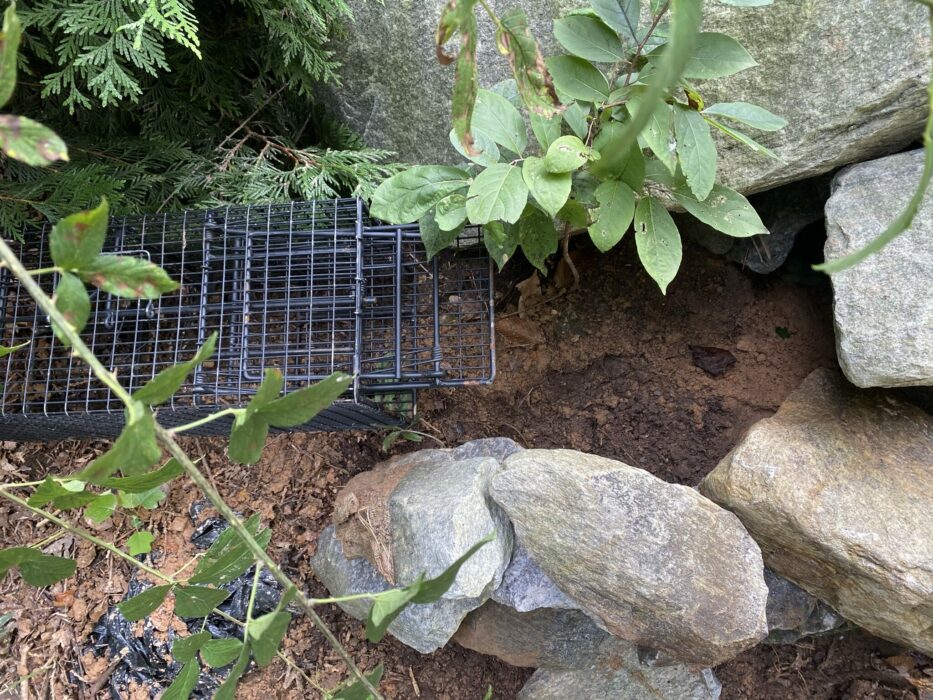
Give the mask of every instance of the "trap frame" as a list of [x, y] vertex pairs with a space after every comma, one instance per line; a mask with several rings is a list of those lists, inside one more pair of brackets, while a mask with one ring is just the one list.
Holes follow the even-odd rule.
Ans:
[[[126, 300], [92, 289], [90, 319], [82, 334], [91, 349], [131, 392], [139, 388], [162, 369], [191, 358], [212, 332], [219, 333], [215, 355], [192, 373], [178, 393], [157, 414], [166, 427], [185, 424], [221, 409], [245, 405], [259, 386], [265, 368], [281, 369], [287, 393], [339, 370], [355, 376], [347, 394], [299, 430], [359, 429], [401, 425], [414, 414], [418, 389], [491, 383], [495, 374], [492, 264], [485, 252], [478, 229], [466, 229], [452, 248], [428, 260], [417, 226], [388, 226], [371, 219], [358, 198], [111, 218], [104, 254], [142, 256], [162, 267], [181, 287], [155, 300]], [[123, 427], [123, 404], [54, 335], [48, 320], [7, 269], [0, 270], [0, 346], [28, 345], [0, 359], [0, 439], [27, 440], [116, 436]], [[29, 270], [51, 266], [46, 228], [25, 231], [16, 250]], [[224, 434], [231, 424], [221, 419], [192, 430], [191, 434]], [[54, 274], [37, 278], [49, 294], [57, 281]]]

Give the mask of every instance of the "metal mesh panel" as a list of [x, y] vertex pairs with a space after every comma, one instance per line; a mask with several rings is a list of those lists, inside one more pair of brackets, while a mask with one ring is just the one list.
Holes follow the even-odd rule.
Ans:
[[[491, 266], [474, 230], [461, 237], [458, 248], [428, 261], [416, 228], [373, 225], [357, 199], [113, 218], [103, 253], [143, 257], [163, 267], [181, 288], [154, 301], [131, 301], [92, 290], [92, 313], [83, 336], [101, 360], [132, 392], [162, 369], [191, 357], [213, 331], [219, 333], [215, 356], [192, 374], [167, 407], [186, 420], [159, 414], [167, 424], [179, 424], [221, 407], [243, 405], [256, 390], [267, 367], [283, 371], [288, 392], [340, 370], [357, 376], [348, 398], [308, 426], [309, 430], [385, 425], [413, 413], [416, 388], [490, 382], [494, 375]], [[29, 341], [29, 346], [0, 359], [3, 382], [0, 400], [0, 438], [20, 439], [114, 434], [122, 423], [122, 404], [55, 338], [46, 318], [7, 271], [0, 270], [0, 344], [8, 347]], [[48, 267], [47, 229], [26, 232], [19, 253], [28, 268]], [[42, 430], [31, 430], [28, 422], [41, 415], [49, 418]], [[38, 278], [48, 293], [57, 280], [48, 275]]]

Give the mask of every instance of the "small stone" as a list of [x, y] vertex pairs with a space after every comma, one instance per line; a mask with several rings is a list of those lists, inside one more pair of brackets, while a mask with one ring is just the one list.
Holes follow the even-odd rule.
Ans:
[[534, 563], [527, 551], [520, 543], [516, 543], [510, 563], [503, 576], [502, 583], [492, 594], [492, 600], [512, 608], [519, 612], [527, 612], [541, 608], [578, 609], [579, 605], [560, 590], [547, 575]]

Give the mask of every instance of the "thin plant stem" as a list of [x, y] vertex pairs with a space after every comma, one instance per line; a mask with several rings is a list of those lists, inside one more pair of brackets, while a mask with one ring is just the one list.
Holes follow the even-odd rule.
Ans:
[[218, 419], [230, 415], [236, 415], [244, 409], [228, 408], [192, 422], [171, 428], [171, 432], [176, 434], [190, 430]]

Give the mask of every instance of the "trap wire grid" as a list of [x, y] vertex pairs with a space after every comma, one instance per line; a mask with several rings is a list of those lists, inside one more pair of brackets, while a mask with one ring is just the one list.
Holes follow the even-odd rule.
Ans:
[[[299, 430], [361, 429], [401, 425], [414, 414], [418, 389], [491, 383], [495, 375], [492, 265], [476, 228], [466, 229], [453, 247], [428, 260], [417, 226], [388, 226], [370, 219], [360, 199], [340, 199], [112, 218], [102, 254], [136, 256], [160, 265], [180, 288], [155, 300], [129, 300], [91, 289], [91, 315], [81, 337], [129, 391], [136, 391], [161, 370], [189, 359], [214, 331], [219, 335], [214, 356], [191, 373], [179, 391], [157, 414], [167, 428], [187, 423], [223, 408], [244, 406], [257, 389], [267, 367], [281, 370], [287, 393], [341, 370], [355, 377], [347, 394]], [[0, 359], [0, 439], [27, 440], [116, 436], [123, 427], [123, 404], [53, 334], [49, 321], [7, 269], [0, 270], [0, 346], [28, 345]], [[48, 245], [49, 226], [25, 231], [14, 249], [29, 270], [51, 266]], [[230, 421], [217, 420], [194, 430], [190, 434], [221, 434], [229, 431]], [[51, 295], [58, 275], [39, 276], [40, 285]]]

